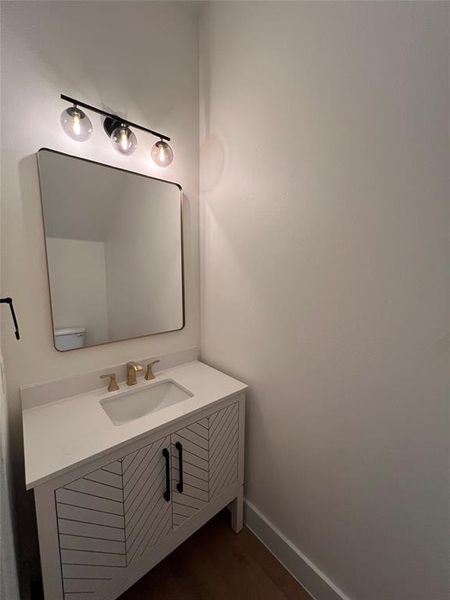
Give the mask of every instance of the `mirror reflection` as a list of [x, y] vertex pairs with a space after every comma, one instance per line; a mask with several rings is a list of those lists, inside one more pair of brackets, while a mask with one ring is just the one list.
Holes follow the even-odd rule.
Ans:
[[55, 348], [62, 351], [147, 335], [181, 329], [184, 323], [182, 253], [181, 188], [176, 184], [126, 171], [45, 149], [39, 151], [38, 158], [52, 313]]

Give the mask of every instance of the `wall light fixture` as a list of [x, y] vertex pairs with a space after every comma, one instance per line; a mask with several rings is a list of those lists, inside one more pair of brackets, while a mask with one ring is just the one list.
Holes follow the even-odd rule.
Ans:
[[61, 94], [61, 99], [74, 105], [64, 110], [61, 116], [61, 124], [64, 131], [73, 139], [84, 141], [90, 137], [93, 129], [91, 122], [85, 113], [79, 108], [80, 106], [95, 113], [105, 116], [103, 126], [106, 133], [111, 139], [113, 145], [121, 154], [130, 155], [135, 151], [137, 144], [137, 139], [131, 128], [138, 129], [159, 138], [159, 141], [155, 143], [151, 151], [151, 157], [156, 164], [161, 167], [169, 166], [173, 160], [173, 151], [169, 144], [170, 138], [167, 136], [118, 116], [65, 95]]
[[91, 122], [85, 113], [75, 105], [64, 110], [61, 115], [61, 124], [63, 129], [68, 136], [78, 141], [84, 141], [89, 138], [93, 130]]
[[137, 140], [135, 135], [126, 123], [107, 117], [104, 122], [104, 130], [110, 137], [113, 144], [117, 151], [123, 154], [128, 155], [132, 154], [135, 150], [137, 145]]
[[151, 151], [151, 155], [154, 162], [158, 165], [162, 167], [168, 166], [172, 162], [173, 158], [173, 152], [171, 148], [168, 143], [163, 140], [160, 140], [154, 144]]

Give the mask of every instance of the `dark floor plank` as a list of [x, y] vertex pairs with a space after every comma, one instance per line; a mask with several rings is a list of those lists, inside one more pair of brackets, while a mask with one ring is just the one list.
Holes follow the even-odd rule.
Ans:
[[197, 532], [121, 596], [118, 600], [311, 600], [311, 598], [255, 536], [245, 527], [238, 536], [230, 529], [230, 514], [224, 510]]

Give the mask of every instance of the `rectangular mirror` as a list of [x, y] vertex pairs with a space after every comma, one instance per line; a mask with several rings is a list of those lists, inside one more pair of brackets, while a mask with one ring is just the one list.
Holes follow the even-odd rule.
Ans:
[[38, 151], [38, 161], [51, 302], [54, 342], [56, 349], [62, 351], [181, 329], [184, 325], [182, 234], [182, 188], [176, 184], [45, 149]]

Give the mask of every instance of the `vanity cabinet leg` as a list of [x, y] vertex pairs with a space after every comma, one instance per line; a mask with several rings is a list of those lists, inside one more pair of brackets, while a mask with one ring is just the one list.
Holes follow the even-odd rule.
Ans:
[[231, 527], [235, 533], [239, 533], [243, 527], [243, 488], [241, 487], [239, 494], [230, 504], [229, 506], [231, 514]]

